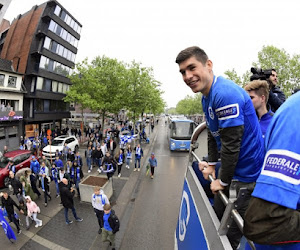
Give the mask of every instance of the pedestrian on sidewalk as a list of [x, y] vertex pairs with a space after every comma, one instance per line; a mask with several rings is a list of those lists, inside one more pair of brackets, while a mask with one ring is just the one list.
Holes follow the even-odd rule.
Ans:
[[14, 173], [13, 171], [9, 171], [9, 175], [10, 185], [12, 186], [13, 190], [13, 194], [16, 195], [16, 196], [19, 202], [22, 199], [23, 187], [22, 183], [16, 178]]
[[116, 154], [115, 159], [117, 162], [118, 172], [118, 176], [120, 179], [121, 175], [121, 171], [123, 164], [125, 160], [125, 157], [122, 149], [120, 149], [118, 154]]
[[151, 153], [151, 157], [149, 159], [150, 169], [151, 167], [150, 172], [151, 170], [151, 174], [150, 176], [152, 180], [154, 177], [154, 171], [156, 166], [157, 168], [157, 159], [155, 157], [154, 153]]
[[101, 149], [101, 146], [99, 145], [98, 144], [97, 148], [94, 153], [93, 156], [95, 159], [96, 166], [98, 167], [97, 171], [100, 173], [100, 166], [101, 168], [102, 159], [104, 155]]
[[130, 169], [130, 164], [132, 161], [132, 149], [130, 144], [127, 144], [126, 153], [126, 168], [129, 169]]
[[118, 218], [115, 214], [115, 211], [112, 209], [111, 208], [110, 204], [105, 204], [103, 208], [104, 208], [104, 214], [103, 218], [104, 224], [102, 231], [102, 241], [104, 242], [108, 241], [113, 250], [115, 250], [115, 233], [119, 231], [120, 223]]
[[[135, 152], [135, 167], [134, 171], [140, 171], [141, 161], [142, 156], [143, 158], [143, 150], [140, 145], [139, 143], [137, 146], [137, 147], [134, 148]], [[138, 169], [137, 166], [137, 162], [138, 164]]]
[[[19, 207], [22, 211], [23, 210], [24, 213], [22, 214], [25, 216], [26, 226], [26, 230], [29, 230], [30, 224], [30, 220], [29, 220], [30, 218], [32, 222], [33, 218], [28, 216], [28, 212], [26, 202], [27, 201], [24, 202], [23, 198], [22, 201], [21, 199], [19, 203]], [[26, 200], [26, 196], [24, 197], [25, 199]]]
[[[37, 217], [37, 213], [40, 213], [40, 209], [35, 202], [31, 200], [30, 196], [27, 196], [25, 197], [27, 209], [27, 217], [32, 217], [33, 219], [36, 223], [35, 227], [38, 228], [36, 227], [42, 226], [42, 220], [39, 220]], [[27, 220], [26, 223], [27, 225]], [[29, 225], [29, 222], [28, 223]]]
[[31, 170], [25, 170], [24, 173], [25, 174], [20, 177], [20, 182], [22, 183], [24, 191], [25, 191], [25, 196], [30, 196], [32, 200], [36, 200], [38, 196], [37, 195], [33, 190], [31, 186], [30, 181]]
[[102, 233], [103, 223], [103, 217], [104, 213], [103, 206], [106, 204], [110, 204], [110, 203], [106, 195], [105, 195], [103, 190], [98, 186], [97, 186], [95, 187], [94, 188], [94, 193], [92, 196], [92, 205], [94, 209], [95, 214], [98, 220], [99, 228], [98, 233], [100, 234]]
[[88, 146], [87, 150], [85, 152], [86, 161], [88, 169], [88, 173], [90, 173], [92, 169], [92, 155], [93, 151], [91, 147], [92, 146]]
[[72, 182], [72, 184], [74, 184], [77, 190], [78, 197], [80, 197], [79, 182], [80, 184], [81, 174], [81, 170], [79, 165], [78, 167], [77, 161], [74, 161], [71, 169], [70, 178]]
[[45, 208], [48, 204], [47, 199], [48, 197], [50, 202], [51, 198], [51, 197], [49, 193], [50, 191], [50, 187], [49, 187], [51, 180], [49, 176], [48, 168], [46, 167], [45, 162], [42, 162], [42, 167], [41, 167], [39, 175], [40, 175], [40, 181], [42, 189], [44, 193]]
[[59, 169], [55, 164], [52, 164], [51, 174], [52, 178], [53, 182], [54, 181], [56, 189], [56, 198], [60, 197], [59, 196], [59, 171], [60, 167]]
[[68, 225], [74, 222], [68, 219], [68, 210], [71, 209], [74, 217], [77, 222], [79, 222], [83, 221], [83, 219], [77, 216], [74, 204], [73, 198], [75, 194], [75, 191], [73, 187], [69, 188], [67, 179], [64, 178], [63, 177], [60, 191], [62, 203], [64, 207], [65, 220], [67, 225]]
[[102, 171], [107, 174], [108, 181], [114, 174], [116, 169], [116, 167], [117, 163], [114, 158], [110, 155], [109, 151], [107, 151], [105, 156], [103, 160], [102, 167], [100, 172], [101, 174], [101, 170]]
[[4, 207], [6, 209], [9, 222], [13, 222], [15, 225], [17, 229], [17, 233], [20, 234], [21, 232], [19, 222], [20, 221], [16, 219], [14, 215], [14, 205], [22, 214], [24, 213], [23, 211], [15, 202], [8, 194], [8, 193], [4, 191], [2, 194], [1, 200], [2, 208]]

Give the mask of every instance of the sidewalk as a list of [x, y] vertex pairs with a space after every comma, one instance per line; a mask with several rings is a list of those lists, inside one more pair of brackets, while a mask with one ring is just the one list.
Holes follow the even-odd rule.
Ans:
[[[78, 216], [84, 219], [82, 222], [76, 222], [73, 217], [71, 211], [69, 211], [69, 219], [75, 221], [70, 225], [66, 225], [65, 223], [63, 206], [59, 205], [61, 198], [55, 198], [55, 188], [52, 181], [50, 188], [52, 199], [45, 208], [43, 196], [37, 200], [37, 204], [41, 207], [41, 212], [37, 217], [43, 220], [43, 227], [34, 228], [34, 222], [27, 232], [25, 228], [25, 217], [21, 215], [22, 222], [24, 226], [21, 227], [22, 231], [21, 235], [16, 235], [17, 241], [12, 244], [6, 237], [3, 230], [0, 229], [0, 236], [1, 240], [0, 249], [8, 249], [6, 250], [24, 249], [36, 250], [45, 249], [108, 249], [108, 244], [102, 245], [101, 236], [97, 232], [99, 227], [91, 205], [91, 203], [80, 202], [76, 197], [74, 198], [75, 206]], [[110, 200], [113, 207], [121, 222], [120, 232], [117, 233], [116, 242], [116, 248], [118, 249], [121, 243], [122, 237], [126, 229], [126, 225], [131, 215], [129, 211], [137, 194], [135, 191], [141, 180], [144, 176], [145, 168], [140, 172], [133, 172], [134, 161], [129, 170], [123, 166], [122, 171], [122, 177], [118, 178], [115, 173], [113, 179], [114, 193]], [[157, 133], [158, 125], [156, 125], [154, 131], [150, 135], [150, 144], [141, 144], [144, 151], [144, 156], [140, 166], [145, 166], [153, 145], [155, 137]], [[95, 167], [91, 173], [87, 173], [87, 168], [84, 161], [83, 171], [85, 176], [90, 175], [99, 175]], [[80, 147], [80, 155], [84, 157], [85, 144]], [[15, 231], [14, 225], [12, 222], [11, 225]]]

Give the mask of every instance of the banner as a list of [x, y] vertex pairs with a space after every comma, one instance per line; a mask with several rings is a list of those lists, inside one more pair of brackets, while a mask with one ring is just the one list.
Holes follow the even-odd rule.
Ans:
[[16, 240], [16, 236], [15, 236], [14, 232], [7, 221], [5, 219], [3, 215], [3, 212], [1, 208], [0, 209], [0, 221], [4, 230], [4, 231], [6, 235], [11, 242], [12, 239]]
[[196, 208], [188, 184], [185, 178], [179, 216], [178, 222], [175, 234], [175, 249], [182, 250], [191, 250], [195, 249], [208, 250], [207, 241], [199, 218], [197, 209]]

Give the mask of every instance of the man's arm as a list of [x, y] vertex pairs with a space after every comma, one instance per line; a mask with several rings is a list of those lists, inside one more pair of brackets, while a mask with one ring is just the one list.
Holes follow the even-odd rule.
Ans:
[[208, 136], [207, 140], [208, 144], [208, 162], [214, 163], [218, 161], [219, 155], [217, 147], [217, 145], [216, 141], [209, 130], [208, 131]]
[[238, 161], [241, 143], [244, 130], [244, 126], [242, 124], [241, 126], [231, 127], [220, 129], [221, 149], [221, 166], [218, 179], [220, 179], [222, 183], [230, 185], [232, 179], [234, 175], [235, 168]]

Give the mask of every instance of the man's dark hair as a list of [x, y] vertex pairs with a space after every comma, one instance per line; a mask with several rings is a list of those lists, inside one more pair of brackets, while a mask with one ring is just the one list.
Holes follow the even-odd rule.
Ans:
[[176, 58], [176, 63], [179, 64], [183, 62], [191, 57], [195, 56], [196, 59], [204, 65], [205, 65], [206, 61], [207, 63], [208, 58], [207, 53], [206, 55], [205, 51], [200, 48], [196, 46], [191, 46], [193, 47], [189, 47], [181, 51]]

